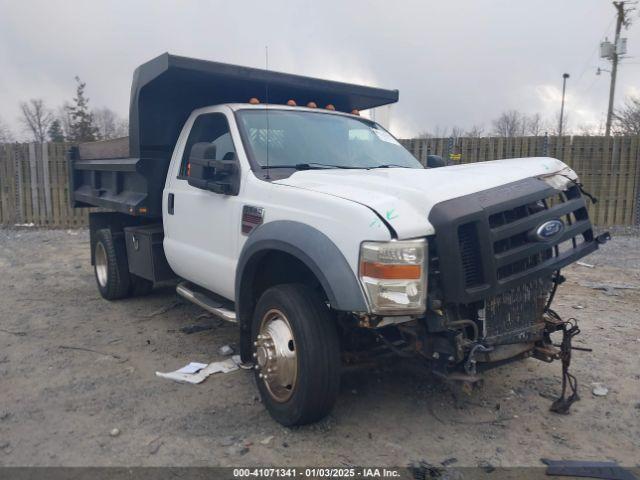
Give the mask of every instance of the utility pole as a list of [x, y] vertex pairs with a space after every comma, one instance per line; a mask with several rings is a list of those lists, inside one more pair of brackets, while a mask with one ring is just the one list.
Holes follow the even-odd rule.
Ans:
[[614, 100], [616, 79], [617, 75], [617, 69], [619, 58], [618, 48], [620, 37], [621, 29], [625, 22], [625, 1], [614, 1], [613, 4], [617, 11], [617, 17], [615, 34], [614, 47], [611, 56], [612, 66], [608, 108], [605, 132], [605, 136], [610, 136], [613, 113]]
[[559, 120], [558, 137], [562, 137], [563, 123], [564, 109], [565, 99], [566, 83], [567, 79], [571, 76], [567, 73], [564, 73], [562, 77], [563, 77], [563, 82], [562, 97], [560, 115]]

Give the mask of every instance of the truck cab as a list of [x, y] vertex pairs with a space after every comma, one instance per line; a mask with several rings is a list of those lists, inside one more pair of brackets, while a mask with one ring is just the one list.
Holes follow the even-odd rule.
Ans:
[[481, 369], [531, 356], [547, 361], [562, 358], [550, 335], [567, 325], [549, 307], [562, 277], [559, 269], [594, 251], [608, 236], [594, 236], [577, 174], [554, 158], [513, 159], [426, 169], [382, 126], [359, 115], [359, 111], [397, 101], [397, 92], [164, 55], [139, 67], [133, 78], [130, 137], [124, 141], [82, 145], [70, 153], [71, 197], [75, 206], [98, 206], [111, 211], [90, 214], [91, 256], [100, 293], [109, 300], [145, 293], [158, 281], [177, 279], [178, 294], [226, 320], [237, 323], [242, 361], [253, 369], [264, 404], [275, 419], [286, 426], [315, 422], [330, 411], [338, 394], [341, 369], [347, 364], [394, 355], [419, 357], [442, 379], [476, 383]]

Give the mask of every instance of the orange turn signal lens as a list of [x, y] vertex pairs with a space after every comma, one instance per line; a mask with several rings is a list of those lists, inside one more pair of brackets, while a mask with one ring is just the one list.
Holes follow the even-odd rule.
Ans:
[[420, 279], [422, 274], [420, 265], [405, 265], [389, 264], [374, 262], [362, 262], [360, 268], [360, 275], [363, 276], [379, 279], [406, 280]]

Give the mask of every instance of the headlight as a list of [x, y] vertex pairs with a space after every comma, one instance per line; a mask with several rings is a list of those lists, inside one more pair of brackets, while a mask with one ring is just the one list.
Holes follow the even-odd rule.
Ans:
[[364, 288], [373, 313], [390, 315], [413, 314], [424, 313], [426, 306], [426, 264], [425, 260], [427, 243], [425, 239], [420, 240], [381, 242], [363, 242], [361, 246], [359, 272], [360, 280]]

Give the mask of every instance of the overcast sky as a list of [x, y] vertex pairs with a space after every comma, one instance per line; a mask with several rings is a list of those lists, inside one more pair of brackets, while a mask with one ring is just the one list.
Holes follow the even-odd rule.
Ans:
[[[74, 96], [75, 74], [85, 80], [92, 107], [109, 107], [123, 116], [127, 115], [131, 77], [135, 66], [164, 52], [264, 68], [264, 46], [269, 46], [269, 67], [274, 70], [400, 89], [400, 103], [393, 107], [391, 129], [398, 137], [455, 125], [465, 128], [480, 124], [487, 126], [504, 110], [515, 109], [552, 119], [559, 111], [562, 72], [569, 72], [567, 108], [571, 128], [603, 122], [607, 106], [609, 74], [595, 75], [597, 65], [607, 69], [608, 63], [599, 59], [598, 43], [607, 35], [612, 37], [615, 10], [609, 0], [568, 0], [348, 1], [330, 0], [316, 1], [112, 0], [0, 0], [0, 116], [20, 138], [19, 101], [42, 97], [53, 108]], [[627, 31], [629, 58], [620, 65], [617, 104], [628, 94], [640, 95], [640, 19], [634, 11], [634, 25]]]

